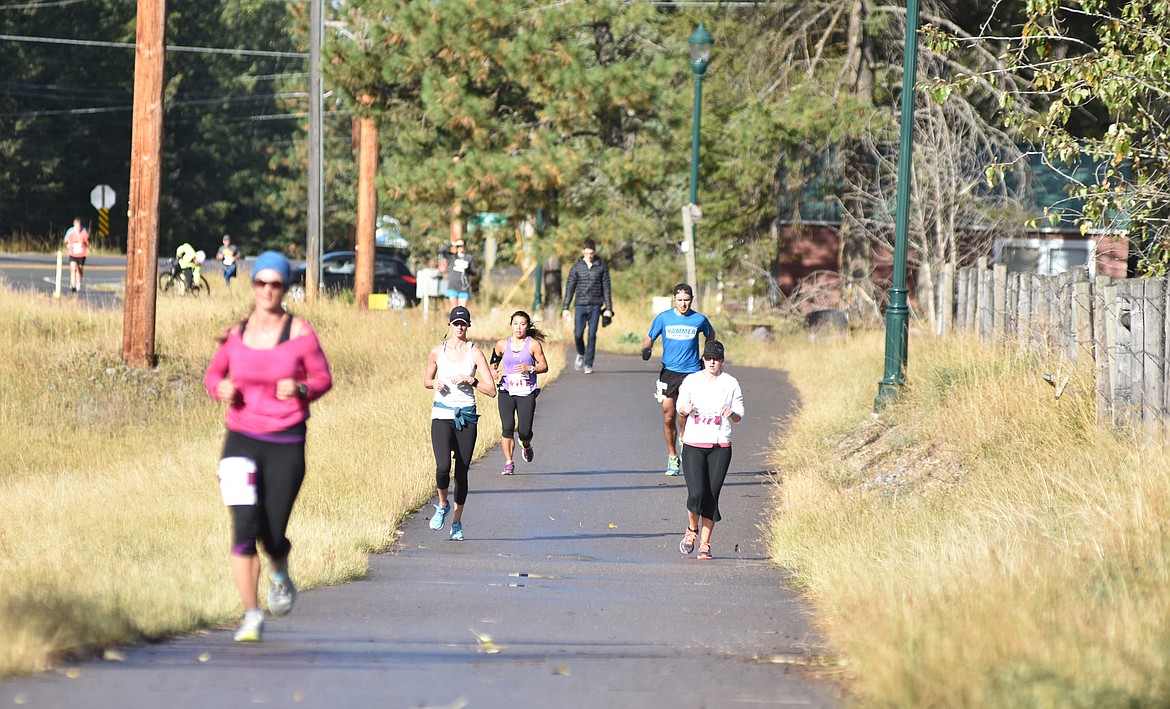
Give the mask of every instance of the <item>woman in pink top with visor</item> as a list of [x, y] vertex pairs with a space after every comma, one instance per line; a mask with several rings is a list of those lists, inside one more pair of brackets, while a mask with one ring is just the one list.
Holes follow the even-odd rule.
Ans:
[[307, 322], [286, 312], [282, 303], [292, 271], [286, 257], [272, 250], [258, 256], [252, 267], [254, 306], [247, 318], [227, 331], [205, 374], [204, 383], [212, 398], [228, 404], [226, 416], [227, 431], [218, 473], [222, 498], [233, 516], [232, 573], [245, 608], [245, 619], [234, 635], [237, 642], [260, 642], [264, 615], [258, 600], [260, 569], [257, 541], [261, 543], [270, 561], [269, 611], [276, 617], [290, 612], [297, 592], [288, 572], [288, 556], [292, 544], [285, 535], [290, 515], [305, 475], [305, 443], [310, 403], [332, 389], [331, 370], [313, 328]]

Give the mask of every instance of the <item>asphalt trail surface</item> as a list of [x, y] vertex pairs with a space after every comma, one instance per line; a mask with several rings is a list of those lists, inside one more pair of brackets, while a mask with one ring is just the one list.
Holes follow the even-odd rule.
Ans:
[[[800, 663], [772, 661], [816, 655], [822, 648], [809, 626], [808, 608], [784, 585], [785, 571], [768, 564], [759, 533], [771, 492], [765, 456], [769, 440], [793, 408], [796, 396], [780, 372], [735, 366], [733, 351], [726, 369], [742, 382], [747, 416], [733, 431], [734, 456], [720, 505], [724, 520], [715, 527], [712, 562], [681, 555], [677, 546], [685, 526], [685, 484], [681, 477], [666, 477], [660, 408], [652, 396], [658, 363], [599, 352], [594, 374], [568, 371], [541, 393], [537, 410], [534, 463], [517, 462], [517, 475], [501, 476], [503, 457], [498, 447], [471, 467], [471, 492], [464, 516], [465, 542], [448, 541], [449, 529], [429, 530], [430, 505], [405, 522], [399, 549], [371, 558], [368, 578], [347, 585], [302, 592], [291, 615], [267, 621], [262, 644], [234, 644], [229, 629], [124, 650], [122, 662], [82, 662], [64, 670], [0, 684], [0, 706], [165, 708], [198, 707], [688, 707], [837, 706], [840, 694], [835, 684], [803, 673]], [[430, 450], [405, 453], [431, 459]], [[499, 437], [484, 426], [479, 435]]]

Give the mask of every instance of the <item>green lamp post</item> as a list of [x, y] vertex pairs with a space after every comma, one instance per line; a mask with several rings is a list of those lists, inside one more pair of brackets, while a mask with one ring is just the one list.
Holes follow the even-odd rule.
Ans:
[[875, 410], [879, 410], [900, 392], [905, 382], [904, 372], [907, 361], [909, 309], [907, 297], [906, 276], [909, 197], [912, 151], [914, 106], [914, 89], [916, 80], [917, 31], [919, 20], [919, 0], [908, 0], [905, 31], [904, 70], [902, 85], [900, 137], [895, 220], [895, 238], [893, 262], [893, 279], [889, 292], [889, 303], [886, 313], [886, 347], [884, 377], [880, 382], [875, 400]]
[[701, 122], [702, 79], [709, 63], [713, 41], [712, 36], [701, 22], [687, 40], [690, 64], [695, 80], [693, 107], [693, 124], [689, 203], [687, 207], [689, 219], [684, 219], [686, 244], [687, 282], [698, 292], [698, 288], [695, 265], [695, 227], [691, 210], [692, 206], [697, 204], [700, 128]]

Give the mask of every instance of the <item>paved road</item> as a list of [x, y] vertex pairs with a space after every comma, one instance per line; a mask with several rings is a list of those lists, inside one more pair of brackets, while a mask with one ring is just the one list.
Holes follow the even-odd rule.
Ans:
[[[122, 297], [125, 285], [126, 258], [122, 256], [89, 256], [83, 274], [82, 290], [78, 295], [69, 292], [69, 265], [67, 257], [62, 259], [61, 270], [61, 297], [77, 299], [97, 305], [108, 306]], [[0, 254], [0, 278], [17, 289], [30, 290], [51, 297], [56, 287], [56, 259], [54, 255], [44, 254]]]
[[685, 524], [683, 479], [667, 478], [658, 404], [651, 398], [656, 366], [634, 357], [600, 354], [593, 375], [569, 371], [541, 394], [537, 416], [536, 459], [510, 478], [499, 475], [503, 458], [498, 448], [472, 467], [472, 490], [464, 520], [467, 540], [459, 544], [428, 528], [429, 507], [405, 522], [400, 549], [372, 558], [367, 580], [303, 593], [292, 615], [267, 622], [261, 645], [235, 645], [229, 629], [126, 651], [124, 662], [82, 663], [77, 679], [57, 673], [0, 684], [0, 707], [17, 701], [28, 707], [240, 707], [260, 705], [310, 707], [659, 707], [836, 706], [838, 691], [831, 683], [805, 676], [796, 665], [765, 662], [760, 658], [815, 655], [820, 649], [808, 626], [807, 608], [784, 586], [785, 572], [766, 563], [758, 528], [771, 495], [762, 450], [795, 399], [782, 374], [728, 365], [745, 389], [747, 419], [735, 428], [735, 454], [722, 501], [724, 521], [715, 527], [713, 562], [682, 557], [676, 548]]

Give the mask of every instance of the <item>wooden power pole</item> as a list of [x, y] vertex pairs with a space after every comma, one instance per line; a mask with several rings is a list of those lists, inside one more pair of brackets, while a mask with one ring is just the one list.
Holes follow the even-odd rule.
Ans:
[[359, 118], [360, 126], [357, 233], [355, 275], [355, 300], [359, 311], [368, 309], [369, 296], [372, 292], [375, 255], [375, 219], [377, 204], [375, 180], [377, 168], [378, 146], [378, 131], [373, 118], [369, 117]]
[[132, 122], [132, 148], [129, 193], [129, 214], [122, 360], [131, 367], [153, 367], [155, 363], [155, 327], [159, 222], [160, 168], [163, 127], [163, 101], [166, 0], [138, 0]]
[[320, 65], [320, 57], [323, 38], [323, 0], [311, 0], [310, 17], [309, 121], [308, 140], [308, 193], [305, 288], [309, 302], [315, 301], [320, 288], [323, 245], [323, 97], [323, 86]]

